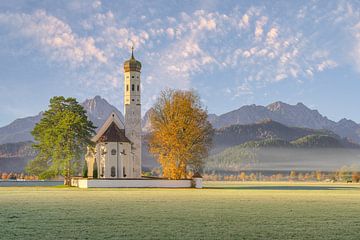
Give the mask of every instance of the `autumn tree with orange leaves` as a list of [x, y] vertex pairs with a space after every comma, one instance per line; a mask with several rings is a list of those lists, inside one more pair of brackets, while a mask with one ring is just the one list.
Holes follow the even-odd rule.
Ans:
[[163, 176], [172, 179], [179, 179], [186, 178], [189, 170], [197, 174], [202, 168], [204, 159], [207, 155], [212, 141], [213, 128], [207, 119], [207, 112], [203, 107], [197, 94], [193, 91], [168, 90], [162, 91], [153, 108], [150, 115], [151, 131], [149, 142], [149, 150], [156, 158], [161, 165]]

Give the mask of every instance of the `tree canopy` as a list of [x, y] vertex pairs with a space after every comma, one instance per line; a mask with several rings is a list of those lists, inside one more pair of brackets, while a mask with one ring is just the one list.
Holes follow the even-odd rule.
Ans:
[[207, 112], [203, 107], [197, 94], [193, 91], [165, 90], [160, 95], [153, 107], [150, 117], [151, 127], [151, 132], [149, 142], [149, 150], [158, 160], [162, 167], [163, 176], [172, 179], [179, 179], [187, 177], [187, 170], [191, 169], [194, 172], [199, 172], [203, 165], [204, 158], [207, 157], [212, 140], [213, 129], [207, 118]]
[[49, 109], [45, 111], [40, 122], [36, 124], [32, 132], [35, 140], [34, 148], [38, 150], [38, 155], [28, 164], [27, 169], [29, 173], [37, 175], [42, 179], [54, 177], [60, 175], [65, 177], [65, 182], [69, 185], [72, 174], [79, 172], [81, 167], [81, 158], [85, 151], [88, 145], [92, 145], [91, 138], [95, 131], [92, 122], [87, 119], [86, 112], [82, 106], [77, 102], [75, 98], [65, 98], [61, 96], [57, 96], [50, 99]]

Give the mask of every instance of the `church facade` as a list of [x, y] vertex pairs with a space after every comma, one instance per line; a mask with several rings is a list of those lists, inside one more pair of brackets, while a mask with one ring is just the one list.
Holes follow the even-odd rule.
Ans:
[[135, 59], [132, 48], [131, 58], [124, 62], [124, 115], [125, 119], [124, 124], [120, 119], [115, 112], [111, 113], [105, 123], [101, 126], [92, 140], [95, 144], [95, 147], [89, 147], [85, 159], [87, 166], [89, 179], [95, 177], [94, 174], [99, 178], [141, 178], [141, 89], [140, 85], [141, 67], [141, 63]]

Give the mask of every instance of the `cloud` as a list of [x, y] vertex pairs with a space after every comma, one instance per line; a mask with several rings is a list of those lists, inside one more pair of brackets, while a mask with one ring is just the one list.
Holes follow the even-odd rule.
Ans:
[[239, 27], [242, 28], [247, 28], [249, 25], [250, 18], [248, 14], [244, 14], [241, 19], [239, 23]]
[[317, 69], [319, 72], [323, 72], [324, 70], [333, 68], [337, 66], [337, 63], [335, 61], [331, 60], [326, 60], [317, 65]]
[[265, 29], [263, 29], [268, 20], [269, 19], [265, 16], [263, 16], [258, 20], [256, 21], [256, 25], [254, 35], [255, 33], [255, 38], [256, 40], [260, 40], [263, 34], [264, 30]]
[[238, 86], [233, 94], [234, 94], [233, 97], [238, 97], [244, 95], [252, 95], [253, 93], [252, 89], [251, 88], [247, 83], [244, 83]]
[[279, 32], [278, 28], [274, 27], [273, 26], [267, 34], [267, 38], [266, 41], [270, 44], [274, 43], [278, 35], [278, 30]]
[[51, 60], [57, 62], [62, 62], [74, 67], [88, 63], [92, 61], [96, 61], [100, 63], [106, 63], [107, 59], [103, 51], [95, 46], [95, 40], [91, 37], [80, 37], [74, 33], [69, 25], [57, 18], [49, 15], [44, 10], [37, 10], [34, 14], [4, 13], [0, 14], [0, 24], [9, 24], [12, 28], [12, 31], [21, 36], [33, 40], [38, 47], [33, 49], [38, 49], [48, 55]]
[[[65, 17], [56, 17], [43, 10], [39, 10], [32, 13], [0, 13], [0, 24], [10, 26], [12, 34], [34, 43], [33, 51], [39, 51], [53, 62], [60, 63], [76, 69], [76, 80], [89, 88], [96, 88], [109, 95], [118, 97], [118, 93], [122, 86], [122, 62], [129, 57], [130, 46], [135, 45], [135, 54], [143, 63], [144, 102], [151, 101], [153, 96], [163, 87], [184, 88], [191, 88], [199, 77], [211, 75], [213, 73], [220, 75], [231, 74], [230, 78], [223, 79], [224, 88], [233, 89], [234, 96], [252, 95], [258, 89], [273, 83], [288, 80], [299, 81], [314, 78], [315, 74], [338, 66], [328, 46], [324, 45], [317, 34], [308, 34], [307, 29], [315, 24], [315, 20], [311, 19], [312, 25], [308, 23], [312, 8], [295, 9], [293, 13], [297, 26], [286, 17], [279, 19], [269, 9], [255, 7], [243, 8], [237, 7], [224, 13], [219, 10], [189, 10], [185, 12], [169, 14], [160, 10], [136, 8], [132, 10], [139, 13], [140, 18], [134, 18], [125, 11], [108, 10], [106, 2], [94, 1], [92, 5], [92, 11], [72, 22]], [[360, 46], [360, 34], [354, 24], [353, 33]], [[352, 51], [359, 57], [360, 52]], [[357, 13], [352, 9], [352, 15]]]

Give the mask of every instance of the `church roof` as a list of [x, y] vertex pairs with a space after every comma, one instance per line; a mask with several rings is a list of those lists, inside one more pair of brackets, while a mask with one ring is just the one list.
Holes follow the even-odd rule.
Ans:
[[112, 122], [105, 132], [102, 135], [98, 140], [97, 142], [130, 142], [130, 141], [125, 135], [125, 131], [124, 129], [120, 129], [114, 122]]
[[136, 60], [133, 54], [133, 48], [132, 46], [132, 51], [131, 58], [128, 60], [124, 62], [124, 70], [125, 72], [134, 71], [140, 72], [141, 70], [141, 66], [142, 68], [141, 62]]
[[[109, 129], [112, 124], [116, 125], [117, 128], [124, 131], [124, 125], [121, 121], [120, 119], [115, 112], [112, 112], [104, 123], [97, 132], [95, 136], [92, 139], [93, 142], [98, 142], [101, 136], [102, 137], [105, 133], [105, 132]], [[125, 136], [125, 133], [124, 134]]]

